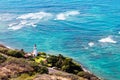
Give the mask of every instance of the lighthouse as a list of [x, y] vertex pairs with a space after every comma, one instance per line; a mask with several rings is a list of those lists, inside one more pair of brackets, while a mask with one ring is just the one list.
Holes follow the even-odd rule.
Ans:
[[36, 43], [34, 46], [32, 55], [35, 56], [37, 56], [38, 55]]

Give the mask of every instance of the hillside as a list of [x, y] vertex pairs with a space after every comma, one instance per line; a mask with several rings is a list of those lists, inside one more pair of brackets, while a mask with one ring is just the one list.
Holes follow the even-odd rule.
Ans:
[[31, 57], [33, 56], [26, 57], [25, 54], [27, 54], [23, 49], [21, 50], [13, 50], [6, 47], [2, 45], [0, 45], [0, 79], [3, 80], [100, 80], [97, 77], [92, 74], [89, 73], [84, 71], [81, 66], [81, 65], [73, 61], [71, 58], [65, 57], [64, 56], [60, 54], [56, 56], [57, 55], [50, 55], [43, 52], [39, 52], [39, 53], [37, 57]]

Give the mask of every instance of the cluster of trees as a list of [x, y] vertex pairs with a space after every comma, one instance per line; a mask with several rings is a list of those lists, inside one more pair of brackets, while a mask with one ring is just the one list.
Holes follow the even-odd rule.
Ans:
[[[30, 61], [30, 66], [33, 68], [35, 73], [40, 73], [41, 74], [46, 73], [47, 75], [48, 71], [47, 67], [39, 65], [38, 63], [32, 61], [31, 63]], [[32, 71], [32, 73], [33, 73], [33, 72]]]
[[[62, 56], [64, 55], [59, 54], [58, 56], [52, 55], [47, 55], [46, 53], [42, 52], [43, 53], [39, 53], [37, 57], [33, 58], [32, 56], [29, 60], [21, 59], [24, 61], [20, 61], [16, 59], [17, 60], [13, 60], [10, 62], [14, 63], [18, 62], [17, 63], [22, 66], [27, 65], [28, 65], [28, 66], [33, 68], [33, 72], [29, 71], [28, 70], [28, 74], [33, 75], [33, 73], [39, 73], [43, 74], [44, 73], [48, 73], [48, 71], [47, 67], [54, 67], [60, 70], [70, 73], [77, 74], [77, 75], [91, 80], [91, 78], [95, 79], [96, 77], [93, 75], [83, 71], [83, 70], [80, 64], [79, 64], [74, 61], [73, 60], [73, 59], [66, 57]], [[25, 53], [26, 54], [23, 49], [19, 50], [14, 50], [3, 47], [0, 47], [0, 53], [10, 56], [18, 58], [24, 58]], [[0, 63], [4, 62], [7, 58], [6, 58], [1, 55], [0, 56]], [[37, 63], [36, 64], [35, 58], [37, 60], [38, 58], [39, 62], [40, 60], [41, 66]], [[44, 60], [46, 61], [41, 61]]]
[[23, 49], [19, 50], [14, 50], [6, 48], [0, 48], [0, 52], [9, 56], [13, 56], [14, 57], [20, 58], [24, 57], [25, 53]]
[[81, 77], [83, 77], [89, 80], [100, 80], [92, 74], [88, 73], [89, 72], [84, 72], [80, 64], [79, 64], [74, 61], [73, 60], [73, 59], [62, 56], [64, 55], [59, 54], [58, 56], [53, 55], [49, 55], [49, 57], [47, 59], [47, 63], [52, 65], [50, 66], [52, 67], [56, 67], [58, 69], [66, 72], [75, 74]]
[[8, 50], [7, 53], [7, 55], [15, 57], [20, 58], [24, 57], [25, 53], [23, 50]]
[[80, 65], [74, 62], [71, 58], [67, 58], [60, 54], [57, 56], [53, 55], [49, 55], [49, 57], [47, 59], [47, 63], [52, 65], [50, 66], [52, 67], [56, 67], [56, 68], [69, 73], [78, 74], [78, 72], [83, 71], [83, 70]]

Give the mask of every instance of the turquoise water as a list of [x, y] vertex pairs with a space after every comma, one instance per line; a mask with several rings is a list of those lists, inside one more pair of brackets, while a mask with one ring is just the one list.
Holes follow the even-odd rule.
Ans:
[[68, 56], [74, 58], [74, 59], [82, 64], [89, 70], [93, 73], [102, 78], [106, 80], [120, 80], [120, 26], [120, 0], [59, 0], [25, 0], [0, 0], [0, 43], [10, 46], [13, 48], [17, 48], [19, 49], [24, 48], [26, 52], [27, 51], [32, 51], [34, 43], [35, 44], [36, 43], [39, 51], [42, 51], [53, 54], [58, 54], [60, 53], [66, 56]]

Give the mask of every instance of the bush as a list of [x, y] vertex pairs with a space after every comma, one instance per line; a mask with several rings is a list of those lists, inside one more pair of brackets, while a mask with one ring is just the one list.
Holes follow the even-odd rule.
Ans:
[[74, 62], [73, 59], [64, 57], [63, 55], [59, 54], [58, 56], [50, 55], [47, 59], [48, 64], [52, 65], [50, 66], [52, 67], [56, 67], [61, 70], [65, 71], [69, 73], [77, 74], [78, 72], [83, 71], [81, 65], [77, 63]]
[[49, 64], [51, 64], [52, 67], [55, 67], [56, 65], [56, 63], [58, 60], [57, 56], [51, 55], [47, 58], [48, 65]]
[[24, 56], [25, 53], [23, 51], [13, 50], [8, 50], [7, 55], [19, 58], [25, 57]]
[[48, 71], [47, 67], [41, 66], [39, 66], [39, 64], [35, 62], [31, 62], [30, 64], [32, 68], [33, 66], [34, 71], [37, 73], [43, 74], [44, 73], [48, 73]]
[[47, 68], [43, 66], [42, 68], [41, 66], [41, 69], [39, 73], [43, 74], [44, 73], [48, 73], [48, 69]]
[[36, 56], [41, 56], [42, 55], [46, 56], [46, 53], [44, 52], [38, 52], [38, 55]]
[[40, 66], [35, 66], [33, 67], [35, 72], [38, 73], [43, 74], [44, 73], [48, 73], [48, 69], [46, 67]]
[[81, 77], [83, 77], [89, 79], [93, 76], [93, 75], [87, 72], [82, 71], [77, 74], [77, 75]]
[[7, 48], [0, 48], [0, 52], [6, 54], [8, 50]]
[[70, 67], [69, 65], [66, 65], [62, 66], [62, 71], [68, 72]]
[[1, 55], [0, 56], [0, 63], [2, 63], [7, 59]]
[[41, 52], [38, 54], [42, 55], [46, 55], [46, 53], [45, 52]]

